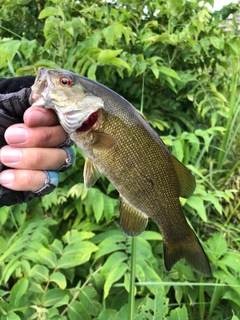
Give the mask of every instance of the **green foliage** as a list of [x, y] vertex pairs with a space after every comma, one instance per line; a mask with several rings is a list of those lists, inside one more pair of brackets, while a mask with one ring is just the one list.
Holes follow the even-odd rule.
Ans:
[[[76, 150], [77, 159], [74, 166], [61, 175], [60, 186], [42, 199], [32, 200], [29, 204], [0, 208], [0, 309], [1, 319], [82, 319], [87, 320], [158, 319], [229, 319], [236, 320], [240, 318], [239, 216], [239, 166], [240, 100], [239, 96], [240, 52], [239, 31], [236, 26], [236, 14], [240, 12], [239, 4], [232, 4], [217, 12], [212, 12], [204, 5], [213, 1], [175, 1], [117, 1], [107, 2], [92, 0], [85, 1], [41, 0], [35, 1], [19, 0], [6, 0], [1, 4], [0, 35], [0, 76], [14, 76], [35, 74], [39, 65], [51, 68], [65, 68], [103, 83], [128, 99], [143, 115], [159, 133], [166, 145], [170, 147], [174, 155], [192, 171], [197, 181], [196, 192], [188, 199], [181, 199], [188, 221], [202, 238], [204, 247], [212, 264], [213, 274], [212, 279], [202, 279], [181, 261], [168, 274], [165, 270], [162, 258], [162, 238], [156, 226], [150, 222], [146, 231], [133, 242], [123, 234], [118, 225], [118, 206], [117, 193], [103, 176], [94, 187], [88, 190], [83, 185], [82, 175], [84, 158], [80, 151]], [[233, 13], [233, 29], [226, 31], [219, 26], [229, 13]]]

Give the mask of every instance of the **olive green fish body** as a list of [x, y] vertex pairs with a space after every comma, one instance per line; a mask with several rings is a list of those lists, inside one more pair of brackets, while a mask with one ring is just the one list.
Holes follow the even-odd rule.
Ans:
[[[203, 275], [210, 276], [211, 272], [207, 258], [195, 234], [185, 220], [178, 197], [189, 197], [195, 189], [195, 180], [191, 174], [168, 150], [157, 134], [134, 107], [122, 97], [111, 90], [96, 82], [63, 70], [51, 70], [51, 75], [45, 75], [40, 71], [39, 77], [41, 81], [47, 76], [45, 90], [41, 82], [39, 92], [37, 87], [38, 81], [37, 77], [35, 90], [45, 101], [41, 101], [44, 106], [55, 109], [62, 125], [66, 126], [66, 130], [71, 133], [71, 138], [87, 157], [84, 169], [84, 179], [86, 187], [91, 187], [103, 173], [116, 188], [120, 195], [120, 223], [123, 230], [127, 235], [136, 236], [145, 230], [149, 216], [156, 222], [163, 236], [165, 265], [168, 271], [180, 258], [185, 258], [196, 271]], [[64, 113], [58, 106], [59, 96], [59, 89], [56, 99], [49, 89], [54, 81], [54, 88], [60, 76], [71, 80], [71, 84], [75, 91], [78, 86], [81, 97], [85, 97], [84, 91], [90, 100], [84, 109], [86, 113], [87, 108], [90, 108], [88, 121], [83, 121], [81, 117], [82, 111], [78, 111], [78, 102], [74, 112], [69, 111]], [[71, 86], [62, 87], [62, 100], [73, 101]], [[91, 119], [90, 115], [95, 119], [92, 125], [88, 128]], [[79, 130], [74, 116], [76, 112]], [[74, 123], [74, 128], [71, 132], [71, 123]], [[75, 100], [80, 99], [76, 93]]]

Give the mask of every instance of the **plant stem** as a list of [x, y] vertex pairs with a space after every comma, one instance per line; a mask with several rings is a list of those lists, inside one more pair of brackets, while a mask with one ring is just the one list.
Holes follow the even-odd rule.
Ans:
[[218, 157], [217, 166], [217, 170], [220, 170], [222, 167], [225, 159], [227, 155], [226, 152], [227, 144], [229, 140], [229, 137], [231, 133], [231, 127], [236, 105], [237, 84], [238, 76], [238, 72], [235, 71], [239, 69], [238, 68], [236, 61], [235, 62], [233, 58], [232, 63], [232, 76], [230, 90], [230, 95], [229, 110], [228, 119], [226, 125], [226, 131], [222, 140], [221, 146], [220, 147], [220, 151]]
[[136, 257], [136, 248], [137, 238], [135, 237], [132, 238], [131, 255], [130, 276], [130, 284], [129, 297], [128, 316], [128, 320], [134, 320], [135, 301], [135, 275]]

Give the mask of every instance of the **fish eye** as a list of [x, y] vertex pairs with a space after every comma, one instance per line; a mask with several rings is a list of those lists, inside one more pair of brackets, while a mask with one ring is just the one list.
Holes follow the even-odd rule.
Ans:
[[70, 86], [72, 83], [72, 79], [67, 77], [61, 77], [60, 80], [60, 84], [64, 86]]

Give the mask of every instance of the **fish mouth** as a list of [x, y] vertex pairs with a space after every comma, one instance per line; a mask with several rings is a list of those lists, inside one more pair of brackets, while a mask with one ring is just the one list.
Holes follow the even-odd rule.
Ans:
[[98, 110], [94, 112], [90, 114], [90, 115], [87, 120], [85, 120], [82, 124], [76, 131], [77, 132], [85, 132], [89, 130], [96, 122], [98, 119]]

